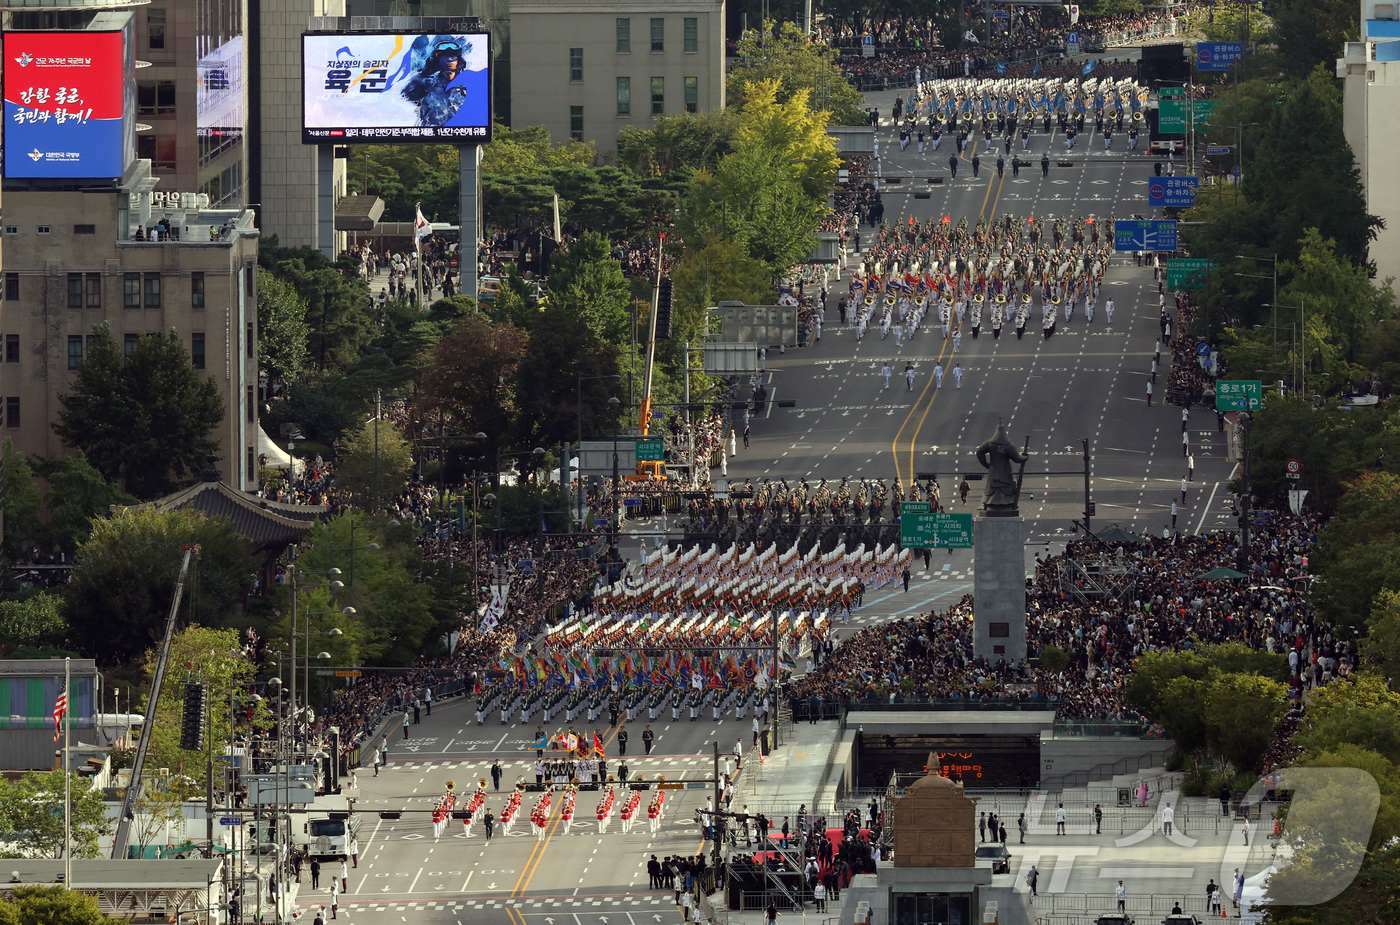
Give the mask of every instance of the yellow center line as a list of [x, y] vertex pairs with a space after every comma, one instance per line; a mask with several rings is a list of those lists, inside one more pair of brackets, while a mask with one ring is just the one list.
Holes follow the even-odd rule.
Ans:
[[[527, 860], [511, 896], [518, 898], [527, 890], [562, 820], [562, 811], [563, 798], [555, 809], [560, 810], [559, 815], [551, 814], [553, 821], [550, 825], [550, 829], [544, 840], [538, 841]], [[604, 753], [624, 724], [620, 721], [617, 725], [610, 727], [604, 742]]]

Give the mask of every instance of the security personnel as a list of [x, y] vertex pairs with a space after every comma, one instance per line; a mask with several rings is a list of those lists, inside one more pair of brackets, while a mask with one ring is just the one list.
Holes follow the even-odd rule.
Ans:
[[1048, 177], [1048, 173], [1050, 165], [1050, 160], [1047, 153], [1042, 155], [1041, 164], [1042, 173], [1043, 177]]

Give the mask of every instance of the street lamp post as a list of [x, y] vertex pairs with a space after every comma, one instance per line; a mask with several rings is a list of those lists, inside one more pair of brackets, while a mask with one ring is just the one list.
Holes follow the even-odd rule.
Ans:
[[[622, 379], [620, 374], [586, 377], [579, 373], [576, 395], [577, 401], [577, 435], [579, 451], [582, 455], [582, 438], [583, 434], [582, 421], [582, 381], [588, 381], [606, 379]], [[583, 504], [584, 500], [582, 486], [576, 488], [577, 502], [577, 521], [581, 522], [583, 518]], [[561, 476], [568, 471], [569, 462], [566, 458], [563, 462], [564, 467], [561, 471]]]
[[[610, 545], [615, 552], [619, 537], [619, 515], [620, 481], [617, 424], [613, 428], [613, 455], [612, 460], [613, 478], [611, 533], [612, 539]], [[618, 398], [614, 396], [609, 398], [608, 403], [614, 410], [615, 418], [621, 404]]]

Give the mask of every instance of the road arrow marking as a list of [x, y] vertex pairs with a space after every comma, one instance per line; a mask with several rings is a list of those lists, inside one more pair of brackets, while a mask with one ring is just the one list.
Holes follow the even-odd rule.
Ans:
[[554, 925], [554, 921], [555, 921], [553, 917], [546, 917], [545, 921], [546, 921], [547, 925]]

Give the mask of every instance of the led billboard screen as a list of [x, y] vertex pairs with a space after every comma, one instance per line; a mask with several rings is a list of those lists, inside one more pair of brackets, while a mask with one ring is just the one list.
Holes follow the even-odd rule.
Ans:
[[6, 32], [4, 38], [5, 67], [3, 73], [5, 177], [20, 179], [109, 179], [121, 177], [134, 156], [135, 83], [132, 26], [121, 32]]
[[316, 144], [415, 142], [485, 143], [491, 136], [489, 34], [396, 34], [340, 33], [303, 35], [303, 143]]

